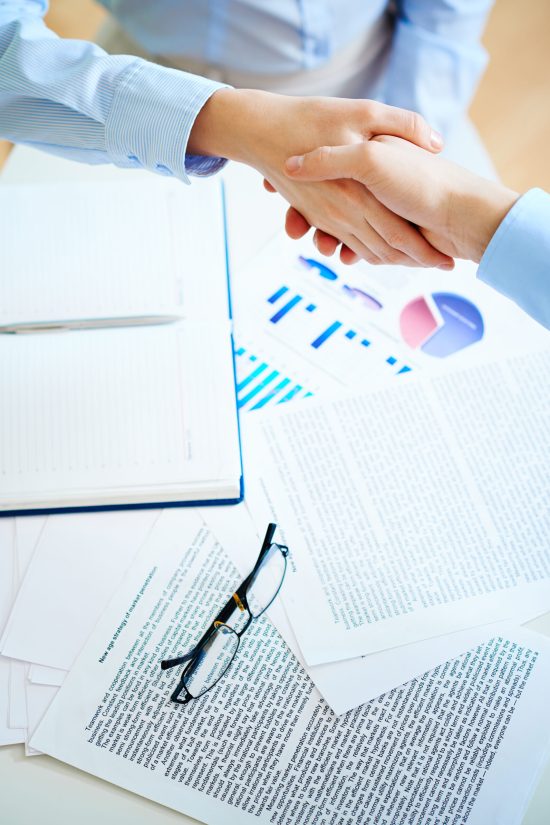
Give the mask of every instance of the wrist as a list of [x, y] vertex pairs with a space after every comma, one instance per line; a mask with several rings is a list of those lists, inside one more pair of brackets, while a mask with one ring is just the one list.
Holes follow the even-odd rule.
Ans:
[[196, 118], [189, 137], [188, 152], [192, 154], [221, 157], [257, 166], [260, 155], [268, 149], [266, 143], [268, 123], [273, 129], [273, 104], [279, 96], [256, 90], [223, 88], [216, 91], [204, 105]]
[[518, 193], [500, 184], [472, 176], [473, 185], [459, 196], [459, 204], [454, 218], [456, 234], [460, 235], [460, 241], [456, 244], [463, 253], [463, 257], [479, 263], [491, 239], [502, 221], [519, 197]]
[[223, 157], [251, 165], [267, 177], [268, 172], [284, 175], [284, 163], [290, 155], [308, 152], [324, 144], [336, 145], [361, 141], [364, 129], [363, 102], [331, 100], [274, 94], [258, 90], [223, 88], [214, 93], [199, 112], [191, 131], [188, 147], [189, 153]]

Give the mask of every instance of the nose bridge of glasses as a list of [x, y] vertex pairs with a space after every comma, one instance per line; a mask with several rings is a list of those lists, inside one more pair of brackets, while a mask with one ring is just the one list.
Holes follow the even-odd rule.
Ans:
[[223, 624], [239, 636], [247, 629], [252, 619], [250, 611], [237, 595], [237, 598], [234, 602], [233, 609], [229, 614], [224, 617]]
[[245, 612], [247, 608], [246, 608], [241, 599], [239, 596], [238, 592], [235, 592], [232, 597], [237, 607], [241, 612]]

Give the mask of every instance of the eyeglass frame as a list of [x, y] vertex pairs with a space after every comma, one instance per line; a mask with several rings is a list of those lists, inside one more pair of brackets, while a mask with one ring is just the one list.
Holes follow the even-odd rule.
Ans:
[[[239, 648], [241, 636], [246, 632], [253, 620], [260, 618], [273, 602], [279, 593], [285, 578], [289, 551], [288, 547], [272, 541], [277, 525], [271, 522], [268, 527], [256, 562], [252, 570], [218, 613], [196, 645], [185, 655], [161, 661], [161, 670], [166, 670], [182, 664], [187, 664], [182, 672], [177, 686], [169, 698], [177, 704], [184, 705], [195, 699], [201, 698], [219, 682], [226, 674], [234, 660]], [[237, 638], [237, 646], [229, 663], [218, 679], [198, 696], [194, 696], [190, 693], [185, 684], [185, 677], [195, 664], [201, 652], [214, 633], [218, 630], [220, 626], [226, 626]], [[247, 594], [248, 589], [268, 553], [273, 546], [277, 547], [281, 551], [284, 561], [284, 571], [278, 588], [270, 602], [262, 610], [258, 615], [254, 616], [248, 603]], [[248, 611], [248, 619], [243, 627], [238, 632], [225, 623], [236, 607], [243, 612]], [[184, 690], [185, 694], [183, 699], [178, 697]]]

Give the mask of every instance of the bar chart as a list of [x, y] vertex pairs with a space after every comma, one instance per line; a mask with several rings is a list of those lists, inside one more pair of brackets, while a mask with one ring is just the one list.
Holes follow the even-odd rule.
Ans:
[[[269, 324], [278, 325], [289, 321], [292, 316], [295, 327], [297, 323], [303, 328], [303, 318], [299, 322], [297, 317], [305, 311], [312, 318], [318, 311], [317, 303], [312, 302], [299, 292], [293, 292], [288, 285], [283, 284], [267, 297], [267, 303], [271, 309], [275, 310], [269, 317]], [[371, 346], [372, 342], [371, 338], [358, 335], [357, 329], [349, 328], [342, 320], [336, 319], [315, 333], [307, 343], [312, 349], [317, 350], [327, 345], [334, 336], [342, 337], [349, 342], [354, 342], [353, 346], [365, 349]], [[344, 293], [351, 296], [353, 300], [359, 299], [361, 303], [376, 311], [382, 308], [381, 302], [363, 290], [344, 285]], [[389, 367], [393, 367], [397, 375], [412, 371], [412, 367], [392, 353], [384, 356], [383, 361]], [[325, 271], [333, 272], [321, 264], [317, 264], [322, 278], [326, 281], [333, 282], [338, 277], [334, 272], [330, 278]], [[307, 269], [313, 269], [314, 259], [307, 259], [300, 257], [300, 261], [307, 261]]]
[[419, 365], [419, 358], [405, 344], [399, 330], [398, 318], [404, 302], [400, 296], [399, 304], [385, 291], [358, 267], [349, 270], [338, 262], [322, 263], [318, 261], [311, 242], [305, 242], [299, 247], [283, 238], [276, 238], [235, 278], [236, 336], [235, 356], [238, 404], [241, 411], [255, 410], [348, 389], [373, 387], [415, 371]]
[[258, 410], [270, 405], [285, 403], [295, 398], [307, 398], [315, 394], [299, 382], [294, 380], [280, 368], [273, 367], [266, 358], [256, 354], [252, 349], [237, 345], [235, 349], [237, 404], [240, 410]]

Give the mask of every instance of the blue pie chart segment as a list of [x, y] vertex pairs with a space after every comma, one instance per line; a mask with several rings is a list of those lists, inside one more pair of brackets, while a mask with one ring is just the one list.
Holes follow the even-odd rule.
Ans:
[[476, 306], [469, 301], [462, 297], [451, 293], [438, 292], [431, 295], [441, 316], [442, 323], [438, 328], [421, 346], [421, 350], [431, 356], [441, 358], [447, 357], [475, 343], [483, 338], [484, 330], [483, 318]]

